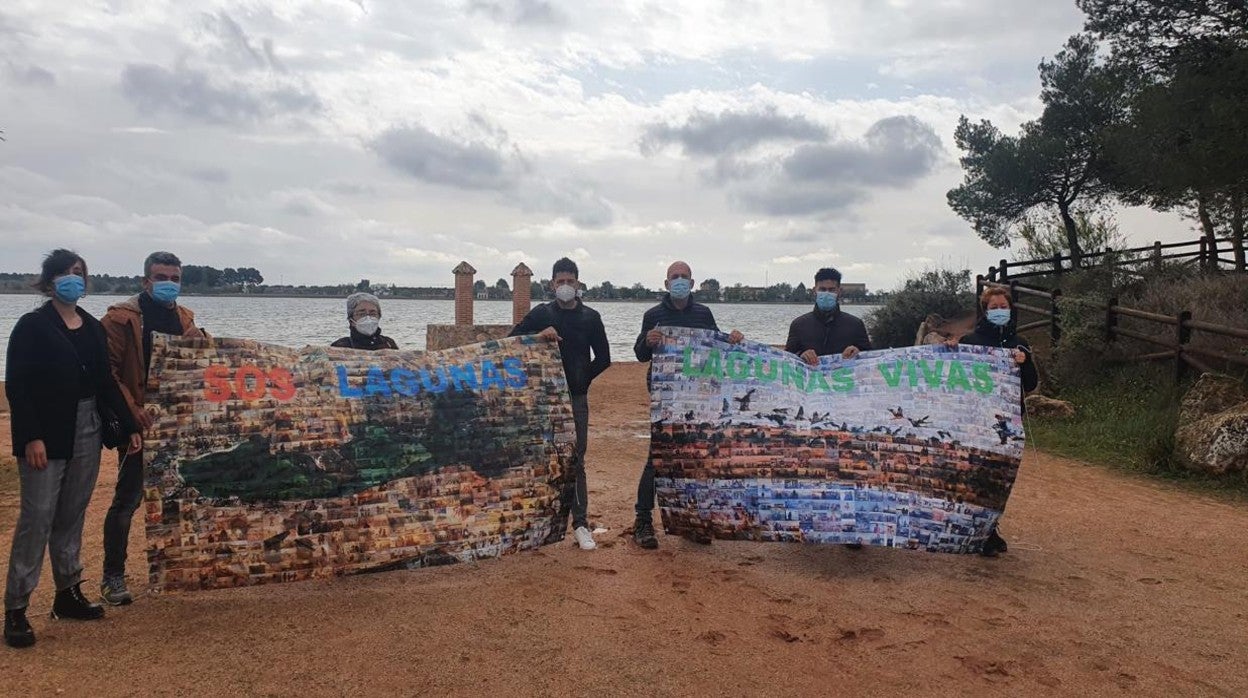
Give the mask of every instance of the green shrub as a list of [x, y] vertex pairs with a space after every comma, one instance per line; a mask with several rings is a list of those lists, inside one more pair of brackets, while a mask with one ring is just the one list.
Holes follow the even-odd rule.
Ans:
[[917, 277], [905, 280], [902, 288], [893, 292], [885, 304], [877, 309], [870, 318], [869, 325], [873, 346], [877, 348], [909, 346], [913, 345], [917, 328], [929, 314], [935, 313], [945, 318], [952, 318], [974, 310], [975, 300], [969, 270], [930, 269], [920, 273]]

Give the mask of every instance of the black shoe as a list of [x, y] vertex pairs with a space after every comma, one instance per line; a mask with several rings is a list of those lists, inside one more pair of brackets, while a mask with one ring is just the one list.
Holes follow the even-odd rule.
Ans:
[[985, 541], [980, 553], [983, 557], [997, 557], [999, 554], [1008, 552], [1008, 546], [1006, 542], [997, 532], [994, 528]]
[[9, 647], [20, 648], [34, 646], [36, 639], [35, 634], [26, 617], [26, 608], [5, 610], [4, 640]]
[[637, 519], [634, 524], [633, 531], [633, 539], [636, 545], [644, 549], [657, 549], [659, 546], [654, 527], [652, 521], [648, 519]]
[[51, 616], [55, 619], [96, 620], [104, 617], [104, 609], [102, 605], [89, 601], [81, 591], [80, 582], [70, 587], [57, 591], [54, 600]]

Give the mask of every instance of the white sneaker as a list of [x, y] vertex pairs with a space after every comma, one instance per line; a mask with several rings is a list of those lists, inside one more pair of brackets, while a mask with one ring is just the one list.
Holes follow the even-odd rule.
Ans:
[[577, 542], [582, 550], [592, 550], [596, 549], [596, 544], [590, 531], [586, 527], [582, 526], [575, 529], [574, 534]]

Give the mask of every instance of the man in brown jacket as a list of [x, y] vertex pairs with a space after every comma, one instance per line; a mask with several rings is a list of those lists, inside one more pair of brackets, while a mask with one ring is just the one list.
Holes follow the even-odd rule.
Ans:
[[[152, 349], [152, 335], [156, 332], [189, 337], [207, 336], [195, 325], [193, 312], [177, 303], [181, 279], [181, 261], [170, 252], [154, 252], [145, 259], [142, 293], [110, 307], [102, 320], [108, 341], [110, 367], [135, 420], [145, 431], [152, 425], [152, 418], [144, 409], [143, 402]], [[104, 526], [104, 573], [101, 585], [101, 596], [104, 602], [113, 605], [125, 605], [134, 601], [125, 583], [125, 561], [132, 517], [142, 500], [144, 477], [143, 455], [141, 451], [121, 459], [113, 501], [107, 513]]]

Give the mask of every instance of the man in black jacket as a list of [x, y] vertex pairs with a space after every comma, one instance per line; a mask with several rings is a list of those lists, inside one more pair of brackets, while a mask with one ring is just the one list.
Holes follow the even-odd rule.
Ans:
[[[634, 346], [634, 351], [638, 361], [647, 362], [652, 359], [654, 349], [662, 342], [663, 334], [657, 328], [661, 326], [683, 327], [719, 331], [712, 312], [708, 307], [692, 300], [693, 279], [690, 266], [686, 262], [677, 261], [668, 266], [665, 282], [667, 293], [659, 304], [646, 311], [643, 317], [642, 327]], [[645, 549], [657, 549], [658, 543], [652, 523], [652, 512], [655, 501], [655, 474], [653, 463], [647, 460], [638, 488], [638, 495], [635, 507], [636, 518], [633, 529], [633, 537], [636, 544]], [[728, 338], [731, 343], [739, 343], [744, 335], [734, 329]], [[696, 538], [697, 542], [710, 543], [710, 538]]]
[[[860, 353], [871, 349], [871, 343], [862, 319], [839, 310], [841, 273], [833, 268], [821, 268], [816, 272], [814, 285], [815, 309], [793, 320], [790, 326], [785, 350], [799, 356], [803, 361], [812, 366], [818, 365], [820, 356], [839, 354], [846, 359], [852, 359]], [[850, 543], [846, 546], [853, 549], [861, 549], [862, 543]]]
[[587, 444], [589, 413], [587, 394], [592, 381], [610, 366], [609, 346], [600, 314], [584, 305], [577, 297], [579, 270], [574, 261], [562, 257], [553, 265], [551, 285], [557, 300], [533, 308], [511, 332], [510, 336], [534, 334], [548, 341], [560, 342], [561, 356], [572, 404], [576, 433], [576, 450], [568, 473], [564, 474], [560, 509], [552, 536], [554, 540], [562, 539], [570, 512], [573, 521], [574, 534], [580, 547], [586, 551], [596, 548], [588, 522], [587, 489], [584, 461]]
[[822, 268], [816, 273], [814, 290], [816, 303], [815, 309], [793, 320], [790, 326], [785, 350], [798, 356], [809, 365], [817, 365], [821, 356], [839, 354], [848, 360], [862, 351], [871, 350], [870, 340], [863, 322], [858, 318], [840, 310], [838, 301], [842, 276], [838, 270], [831, 268]]

